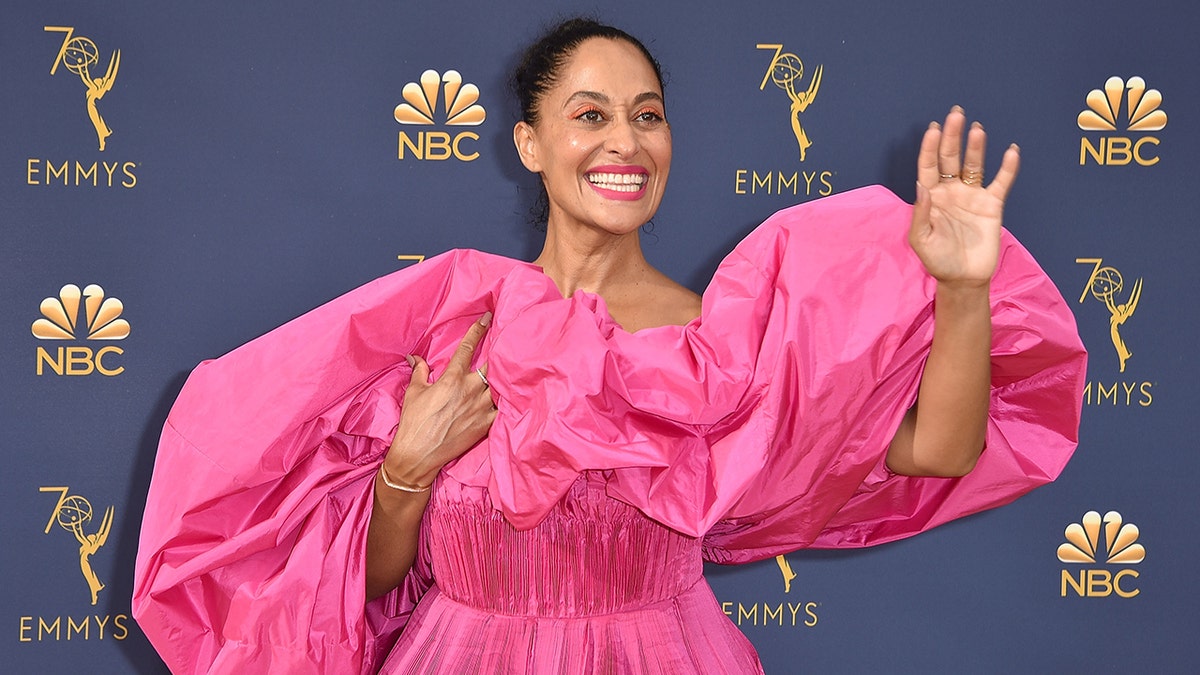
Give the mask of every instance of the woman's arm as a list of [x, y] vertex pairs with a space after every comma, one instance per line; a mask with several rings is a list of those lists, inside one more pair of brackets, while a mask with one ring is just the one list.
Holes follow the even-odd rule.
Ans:
[[429, 365], [418, 356], [408, 356], [413, 369], [411, 381], [405, 395], [397, 431], [374, 483], [374, 501], [366, 545], [366, 597], [370, 600], [389, 592], [403, 581], [416, 557], [419, 526], [430, 496], [429, 489], [442, 466], [466, 452], [488, 433], [496, 412], [489, 388], [485, 382], [486, 366], [477, 372], [470, 369], [472, 357], [491, 320], [490, 311], [471, 326], [443, 374], [434, 383], [429, 383]]
[[985, 188], [982, 183], [986, 135], [980, 123], [974, 123], [967, 134], [966, 152], [959, 160], [966, 115], [957, 105], [948, 115], [944, 130], [934, 122], [924, 135], [918, 159], [917, 199], [908, 240], [931, 276], [938, 280], [934, 305], [934, 336], [915, 405], [905, 416], [887, 452], [887, 467], [898, 474], [930, 476], [963, 476], [973, 468], [984, 446], [989, 400], [991, 328], [989, 289], [997, 264], [1004, 201], [1019, 168], [1019, 154], [1015, 145], [1007, 149], [995, 179]]
[[935, 299], [935, 325], [933, 342], [921, 381], [916, 404], [906, 414], [888, 450], [887, 465], [893, 472], [913, 476], [963, 476], [972, 469], [984, 446], [990, 387], [990, 346], [991, 324], [987, 290], [946, 288], [939, 284]]

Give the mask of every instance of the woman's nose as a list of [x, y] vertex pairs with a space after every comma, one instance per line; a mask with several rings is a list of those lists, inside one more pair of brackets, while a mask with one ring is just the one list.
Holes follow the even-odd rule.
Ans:
[[622, 119], [617, 119], [609, 125], [607, 137], [605, 143], [605, 149], [621, 157], [632, 157], [638, 150], [639, 144], [636, 131], [630, 121]]

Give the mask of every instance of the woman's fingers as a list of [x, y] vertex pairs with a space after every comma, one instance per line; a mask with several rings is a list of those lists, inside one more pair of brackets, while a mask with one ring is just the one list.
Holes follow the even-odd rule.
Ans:
[[1006, 200], [1008, 194], [1019, 170], [1020, 159], [1019, 148], [1016, 144], [1012, 144], [1005, 151], [1000, 168], [991, 184], [987, 186], [987, 191], [1002, 201]]
[[957, 181], [973, 187], [986, 187], [988, 193], [1002, 200], [1006, 199], [1019, 169], [1019, 148], [1014, 144], [1007, 149], [996, 177], [990, 184], [985, 182], [984, 168], [986, 155], [987, 135], [981, 123], [975, 121], [967, 129], [965, 112], [957, 105], [950, 110], [943, 126], [932, 121], [923, 136], [917, 160], [917, 182], [929, 191], [935, 188], [939, 182]]
[[941, 126], [935, 122], [931, 122], [923, 136], [918, 156], [917, 167], [917, 173], [918, 183], [928, 189], [932, 188], [939, 182], [938, 159], [938, 152], [941, 136]]
[[958, 177], [961, 171], [961, 152], [963, 131], [965, 124], [965, 115], [962, 108], [956, 105], [952, 108], [945, 121], [938, 146], [938, 169], [941, 178]]
[[491, 322], [492, 316], [490, 310], [480, 317], [470, 328], [451, 359], [451, 365], [459, 367], [467, 377], [477, 381], [483, 395], [487, 397], [490, 410], [494, 411], [494, 400], [491, 393], [490, 383], [487, 378], [487, 364], [483, 364], [474, 370], [472, 375], [466, 375], [466, 369], [470, 367], [472, 357], [479, 343]]
[[469, 368], [475, 351], [492, 320], [492, 313], [488, 310], [477, 321], [472, 324], [450, 360], [449, 368], [458, 368], [460, 372], [465, 372]]
[[960, 179], [966, 184], [972, 186], [982, 186], [986, 143], [986, 134], [981, 124], [977, 121], [972, 123], [967, 135], [966, 149], [961, 166]]
[[475, 372], [482, 381], [484, 392], [491, 404], [491, 409], [494, 413], [496, 409], [496, 399], [487, 376], [488, 365], [485, 363], [478, 368]]
[[420, 356], [414, 354], [410, 354], [405, 357], [412, 370], [412, 374], [410, 379], [410, 383], [429, 384], [430, 369], [426, 361]]
[[487, 365], [471, 370], [471, 360], [491, 321], [492, 314], [488, 312], [470, 326], [451, 358], [446, 370], [434, 381], [430, 382], [430, 367], [423, 358], [409, 354], [406, 359], [412, 368], [412, 380], [405, 394], [399, 422], [389, 450], [392, 461], [408, 466], [418, 484], [425, 484], [444, 464], [465, 452], [486, 435], [497, 413], [487, 379]]

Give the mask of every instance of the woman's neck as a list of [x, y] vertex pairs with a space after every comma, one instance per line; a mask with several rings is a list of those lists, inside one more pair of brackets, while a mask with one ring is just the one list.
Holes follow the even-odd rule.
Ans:
[[622, 236], [592, 231], [565, 233], [549, 226], [542, 253], [534, 260], [554, 282], [562, 295], [568, 297], [578, 290], [594, 293], [608, 300], [610, 296], [629, 284], [637, 282], [654, 272], [643, 256], [637, 231]]

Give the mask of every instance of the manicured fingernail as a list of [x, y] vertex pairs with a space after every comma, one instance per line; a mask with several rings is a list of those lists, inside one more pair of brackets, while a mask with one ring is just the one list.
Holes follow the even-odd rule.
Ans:
[[486, 311], [479, 320], [479, 322], [484, 328], [490, 325], [493, 316], [491, 311]]
[[981, 130], [983, 129], [983, 126], [981, 122], [977, 121], [976, 121], [972, 123], [972, 128], [977, 128]]
[[929, 126], [928, 128], [930, 129], [939, 130], [942, 128], [941, 127], [939, 123], [935, 121], [931, 121]]
[[965, 112], [964, 110], [961, 106], [956, 104], [952, 107], [951, 112], [963, 113]]
[[410, 354], [406, 354], [404, 357], [410, 367], [411, 368], [415, 368], [416, 362], [414, 356]]
[[1016, 143], [1012, 143], [1010, 146], [1011, 149], [1019, 153], [1020, 152], [1020, 148]]

